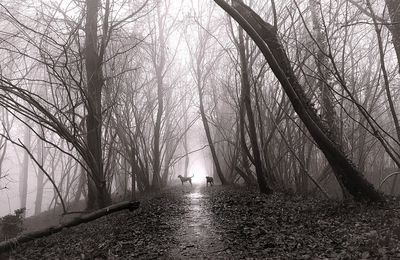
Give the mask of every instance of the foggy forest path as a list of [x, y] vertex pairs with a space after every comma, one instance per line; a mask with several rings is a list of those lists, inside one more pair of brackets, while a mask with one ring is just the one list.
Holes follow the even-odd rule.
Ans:
[[287, 196], [277, 193], [268, 196], [262, 195], [255, 189], [233, 186], [224, 187], [217, 185], [205, 188], [205, 183], [201, 185], [176, 185], [159, 192], [138, 198], [141, 202], [139, 209], [132, 212], [122, 211], [100, 218], [94, 221], [67, 229], [53, 235], [22, 244], [1, 259], [228, 259], [366, 259], [371, 258], [400, 259], [400, 201], [395, 200], [383, 207], [379, 205], [368, 207], [362, 204], [336, 203], [315, 198], [306, 198], [299, 196]]
[[184, 195], [184, 199], [187, 209], [187, 210], [183, 216], [179, 218], [179, 229], [176, 234], [178, 241], [178, 245], [171, 251], [171, 257], [184, 259], [187, 258], [210, 258], [210, 257], [214, 258], [224, 252], [225, 248], [221, 234], [223, 231], [214, 224], [214, 216], [210, 209], [210, 194], [204, 192], [204, 188], [195, 184], [192, 190]]

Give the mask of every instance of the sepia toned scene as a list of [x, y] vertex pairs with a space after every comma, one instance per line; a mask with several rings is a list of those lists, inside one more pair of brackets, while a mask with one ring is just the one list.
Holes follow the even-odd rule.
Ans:
[[23, 0], [0, 0], [0, 259], [350, 259], [400, 259], [400, 0]]

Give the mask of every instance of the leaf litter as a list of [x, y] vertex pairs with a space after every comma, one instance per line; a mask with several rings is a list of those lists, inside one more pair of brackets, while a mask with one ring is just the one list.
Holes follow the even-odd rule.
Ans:
[[298, 196], [290, 196], [279, 193], [267, 196], [259, 194], [256, 190], [238, 187], [203, 187], [177, 186], [141, 199], [141, 208], [133, 212], [121, 211], [86, 224], [71, 228], [45, 238], [22, 244], [10, 252], [1, 256], [7, 259], [184, 259], [299, 259], [385, 259], [400, 258], [400, 203], [398, 199], [390, 199], [387, 204], [366, 205], [355, 203], [345, 203]]

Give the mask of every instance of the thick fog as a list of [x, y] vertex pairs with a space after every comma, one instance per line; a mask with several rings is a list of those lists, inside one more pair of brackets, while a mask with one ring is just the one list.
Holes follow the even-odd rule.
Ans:
[[[355, 1], [244, 1], [268, 23], [264, 32], [272, 32], [261, 45], [244, 24], [245, 31], [213, 1], [152, 1], [101, 1], [101, 6], [91, 8], [80, 1], [31, 1], [7, 0], [0, 4], [0, 120], [2, 124], [0, 143], [0, 216], [26, 206], [28, 216], [62, 206], [64, 212], [80, 201], [88, 201], [88, 207], [98, 208], [109, 204], [119, 196], [126, 198], [140, 192], [160, 189], [179, 183], [178, 175], [193, 177], [193, 182], [204, 183], [206, 176], [213, 176], [218, 183], [257, 184], [262, 193], [276, 190], [334, 198], [343, 198], [346, 188], [352, 196], [365, 196], [351, 182], [356, 182], [370, 195], [379, 190], [389, 194], [398, 194], [397, 171], [400, 166], [398, 108], [399, 60], [397, 56], [396, 29], [384, 22], [393, 19], [380, 1], [369, 1], [366, 6]], [[346, 170], [354, 173], [356, 178], [346, 182]], [[267, 40], [277, 36], [277, 49]], [[268, 60], [268, 51], [277, 56]]]

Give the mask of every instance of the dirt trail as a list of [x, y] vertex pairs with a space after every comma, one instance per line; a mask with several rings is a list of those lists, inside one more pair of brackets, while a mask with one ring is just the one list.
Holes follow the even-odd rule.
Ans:
[[180, 227], [177, 231], [176, 236], [178, 240], [178, 244], [176, 248], [172, 249], [170, 256], [175, 259], [186, 259], [191, 258], [214, 259], [219, 257], [223, 257], [225, 246], [221, 235], [223, 231], [218, 228], [213, 222], [213, 216], [209, 206], [210, 202], [209, 197], [210, 195], [204, 192], [204, 187], [198, 186], [193, 186], [192, 190], [187, 192], [184, 196], [185, 206], [187, 210], [185, 214], [179, 218], [180, 223]]
[[385, 205], [342, 204], [331, 201], [278, 194], [267, 196], [260, 195], [257, 191], [245, 188], [216, 186], [208, 187], [201, 185], [192, 187], [186, 184], [172, 187], [140, 199], [141, 205], [139, 209], [133, 212], [123, 211], [98, 219], [92, 222], [68, 229], [56, 234], [20, 245], [7, 254], [0, 255], [0, 259], [244, 259], [248, 258], [261, 259], [400, 259], [400, 200], [394, 200]]

